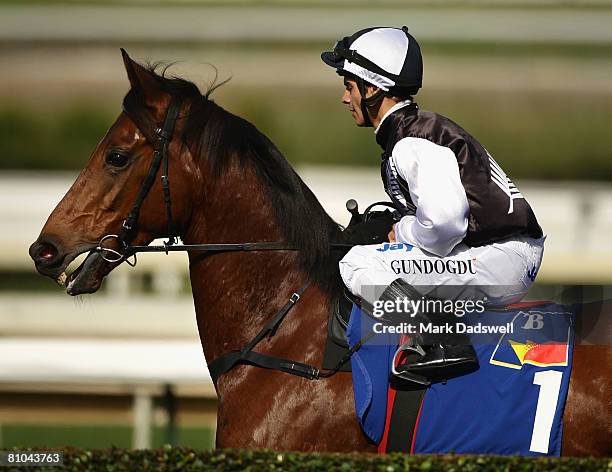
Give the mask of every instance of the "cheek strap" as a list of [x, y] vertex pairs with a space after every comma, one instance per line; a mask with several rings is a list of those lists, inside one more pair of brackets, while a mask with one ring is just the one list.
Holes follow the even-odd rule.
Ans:
[[364, 123], [366, 127], [373, 127], [373, 124], [370, 118], [368, 111], [369, 109], [373, 109], [379, 106], [383, 99], [385, 95], [385, 93], [382, 89], [378, 89], [374, 94], [369, 97], [366, 97], [367, 92], [366, 83], [362, 78], [357, 78], [357, 85], [361, 95], [361, 109], [364, 119]]

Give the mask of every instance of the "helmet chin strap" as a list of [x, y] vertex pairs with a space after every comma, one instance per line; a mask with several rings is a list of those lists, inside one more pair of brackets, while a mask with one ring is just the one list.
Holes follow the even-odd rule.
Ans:
[[373, 127], [373, 124], [370, 118], [368, 111], [373, 108], [379, 106], [383, 99], [385, 95], [383, 90], [379, 89], [372, 95], [369, 97], [367, 97], [367, 90], [366, 83], [361, 77], [357, 77], [356, 81], [359, 91], [361, 95], [361, 109], [364, 120], [364, 126], [369, 127]]

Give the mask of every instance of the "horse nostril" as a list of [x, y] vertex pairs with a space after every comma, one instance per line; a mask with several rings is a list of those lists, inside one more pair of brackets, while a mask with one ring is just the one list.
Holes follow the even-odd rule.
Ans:
[[53, 259], [57, 254], [57, 249], [53, 246], [49, 244], [43, 244], [38, 254], [39, 259], [42, 259], [47, 261]]
[[48, 241], [38, 241], [33, 243], [29, 251], [30, 255], [36, 264], [40, 264], [45, 265], [50, 264], [58, 258], [59, 252], [58, 248], [52, 243]]

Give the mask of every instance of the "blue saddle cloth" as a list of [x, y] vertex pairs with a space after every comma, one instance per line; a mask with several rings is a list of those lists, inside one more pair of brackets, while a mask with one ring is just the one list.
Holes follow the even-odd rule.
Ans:
[[[387, 393], [389, 385], [389, 376], [392, 360], [399, 341], [400, 335], [378, 334], [371, 338], [357, 351], [351, 356], [351, 366], [353, 382], [356, 413], [363, 430], [372, 441], [378, 443], [382, 437], [385, 424], [387, 401]], [[375, 321], [368, 316], [362, 313], [359, 307], [353, 305], [347, 329], [347, 336], [349, 347], [353, 347], [373, 329]]]
[[[480, 363], [478, 372], [432, 385], [425, 394], [419, 417], [413, 453], [481, 453], [541, 456], [545, 455], [560, 456], [561, 448], [563, 411], [567, 394], [571, 369], [574, 316], [574, 308], [555, 304], [545, 304], [530, 309], [487, 312], [465, 316], [466, 326], [506, 325], [509, 333], [484, 336], [471, 335]], [[352, 357], [353, 383], [357, 416], [366, 435], [374, 442], [379, 443], [384, 431], [391, 364], [400, 336], [380, 333], [367, 342]], [[354, 346], [376, 323], [354, 306], [347, 332], [350, 346]]]

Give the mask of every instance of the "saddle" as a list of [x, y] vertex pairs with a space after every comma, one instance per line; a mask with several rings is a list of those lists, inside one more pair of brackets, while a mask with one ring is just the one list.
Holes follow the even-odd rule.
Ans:
[[[351, 220], [342, 234], [344, 242], [354, 245], [360, 245], [379, 244], [388, 241], [388, 235], [394, 223], [399, 220], [399, 214], [390, 202], [377, 202], [368, 206], [363, 213], [359, 213], [357, 202], [351, 199], [347, 201], [346, 206], [351, 215]], [[331, 368], [344, 358], [349, 350], [348, 341], [346, 333], [353, 305], [361, 306], [361, 300], [344, 288], [342, 292], [332, 303], [328, 325], [328, 334], [323, 364], [323, 368]], [[350, 363], [347, 358], [340, 371], [351, 372]], [[390, 207], [382, 211], [376, 211], [372, 209], [376, 206], [385, 206]]]
[[[348, 225], [342, 233], [344, 241], [356, 245], [360, 245], [379, 244], [384, 242], [388, 242], [388, 234], [391, 230], [392, 226], [401, 218], [400, 214], [390, 202], [376, 202], [368, 206], [362, 214], [359, 213], [357, 203], [352, 199], [346, 202], [347, 209], [352, 215]], [[384, 206], [388, 208], [383, 211], [372, 210], [377, 206]]]

